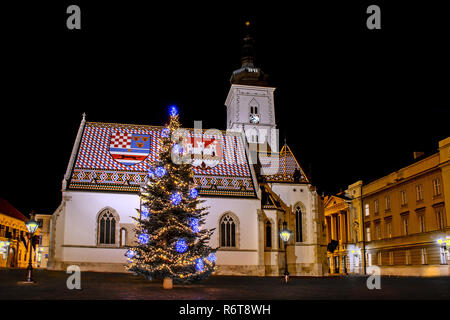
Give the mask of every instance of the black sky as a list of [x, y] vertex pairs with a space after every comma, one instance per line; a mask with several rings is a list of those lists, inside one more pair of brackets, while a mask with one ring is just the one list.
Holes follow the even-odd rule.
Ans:
[[[121, 1], [76, 1], [55, 1], [44, 3], [8, 4], [2, 11], [2, 47], [5, 54], [2, 89], [1, 156], [2, 179], [0, 194], [26, 215], [32, 208], [41, 213], [52, 213], [61, 201], [60, 187], [83, 112], [87, 112], [87, 121], [93, 121], [163, 125], [167, 119], [167, 105], [179, 105], [183, 126], [192, 127], [194, 120], [203, 120], [204, 127], [226, 129], [226, 109], [224, 104], [232, 71], [240, 67], [240, 54], [244, 21], [251, 20], [256, 44], [256, 64], [270, 76], [271, 85], [276, 86], [275, 101], [277, 126], [306, 172], [311, 165], [313, 182], [321, 192], [333, 193], [360, 179], [369, 181], [411, 162], [413, 151], [437, 152], [438, 141], [450, 135], [448, 89], [448, 34], [445, 24], [445, 10], [436, 3], [397, 2], [396, 6], [380, 1], [351, 4], [346, 1], [317, 2], [295, 6], [285, 3], [263, 5], [258, 2], [246, 5], [241, 2], [162, 4]], [[70, 31], [65, 28], [68, 4], [79, 4], [82, 12], [82, 31]], [[366, 30], [366, 7], [375, 2], [382, 9], [382, 30]]]

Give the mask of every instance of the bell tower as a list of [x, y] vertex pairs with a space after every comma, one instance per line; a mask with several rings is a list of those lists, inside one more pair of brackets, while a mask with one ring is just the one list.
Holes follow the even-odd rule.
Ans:
[[254, 41], [250, 33], [250, 23], [246, 21], [246, 31], [243, 42], [241, 61], [241, 67], [233, 72], [230, 80], [231, 86], [225, 104], [227, 108], [227, 129], [231, 131], [240, 132], [244, 132], [247, 143], [251, 146], [264, 150], [266, 145], [266, 150], [278, 151], [278, 137], [276, 131], [274, 102], [273, 95], [275, 88], [268, 85], [268, 76], [259, 68], [254, 63], [255, 58], [254, 53]]

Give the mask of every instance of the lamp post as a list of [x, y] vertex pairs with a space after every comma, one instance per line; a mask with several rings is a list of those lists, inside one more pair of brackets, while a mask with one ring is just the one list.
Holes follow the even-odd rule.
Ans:
[[32, 275], [32, 243], [31, 245], [32, 238], [34, 234], [38, 228], [38, 223], [34, 220], [34, 216], [32, 215], [30, 220], [26, 223], [26, 226], [28, 230], [28, 244], [30, 248], [29, 255], [29, 264], [27, 270], [27, 278], [26, 282], [30, 283], [33, 282]]
[[287, 262], [287, 244], [292, 234], [292, 232], [288, 229], [287, 228], [287, 223], [285, 222], [283, 222], [283, 228], [279, 233], [282, 240], [284, 244], [285, 250], [285, 272], [284, 274], [285, 278], [285, 282], [287, 283], [289, 279], [288, 265]]

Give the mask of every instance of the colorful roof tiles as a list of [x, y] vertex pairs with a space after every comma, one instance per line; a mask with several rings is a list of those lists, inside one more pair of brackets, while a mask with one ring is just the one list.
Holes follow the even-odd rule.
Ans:
[[271, 152], [259, 152], [258, 154], [259, 160], [261, 164], [260, 173], [265, 179], [266, 182], [287, 183], [309, 183], [308, 179], [289, 147], [285, 144], [279, 153]]
[[[80, 144], [70, 176], [68, 189], [121, 191], [130, 192], [138, 192], [141, 185], [146, 181], [148, 169], [158, 158], [160, 150], [163, 127], [143, 125], [85, 122]], [[186, 129], [190, 138], [186, 140], [191, 143], [200, 142], [197, 146], [191, 145], [192, 150], [200, 148], [202, 153], [208, 154], [217, 161], [201, 161], [194, 166], [194, 181], [199, 187], [201, 195], [219, 196], [252, 197], [256, 196], [254, 184], [242, 139], [237, 135], [222, 135], [217, 137], [213, 137], [203, 132], [196, 132], [192, 129]], [[214, 153], [219, 150], [220, 157]], [[210, 139], [215, 139], [213, 144]]]

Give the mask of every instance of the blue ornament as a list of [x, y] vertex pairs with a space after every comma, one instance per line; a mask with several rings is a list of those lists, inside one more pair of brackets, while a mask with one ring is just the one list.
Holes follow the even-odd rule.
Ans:
[[189, 224], [194, 232], [196, 233], [199, 232], [199, 220], [196, 218], [191, 218]]
[[176, 106], [174, 105], [173, 105], [169, 107], [169, 112], [170, 116], [174, 117], [178, 115], [178, 110]]
[[198, 190], [194, 188], [190, 190], [190, 197], [193, 199], [197, 198], [198, 194]]
[[147, 172], [148, 172], [148, 176], [151, 178], [153, 178], [155, 173], [152, 168], [153, 167], [150, 167]]
[[149, 241], [149, 235], [144, 233], [142, 234], [140, 234], [138, 238], [140, 243], [143, 244], [147, 244]]
[[132, 259], [136, 254], [136, 252], [130, 249], [131, 250], [129, 250], [126, 252], [126, 256], [130, 259]]
[[199, 259], [196, 259], [195, 267], [197, 271], [201, 272], [202, 271], [204, 267], [204, 263], [202, 259], [201, 258], [197, 258]]
[[216, 261], [216, 257], [215, 253], [211, 253], [207, 258], [209, 262], [210, 261], [211, 263], [215, 263]]
[[142, 209], [141, 212], [141, 220], [142, 218], [145, 219], [149, 217], [149, 211], [148, 213], [147, 209]]
[[166, 174], [166, 170], [165, 168], [161, 166], [162, 167], [157, 167], [155, 170], [155, 174], [159, 177], [161, 177], [165, 175]]
[[182, 199], [181, 194], [179, 193], [175, 193], [173, 194], [172, 194], [171, 198], [171, 202], [175, 205], [181, 204], [180, 203]]
[[187, 251], [188, 246], [185, 240], [183, 239], [179, 239], [175, 244], [175, 248], [178, 253], [183, 253]]
[[163, 128], [161, 134], [162, 137], [165, 138], [169, 137], [170, 131], [171, 130], [167, 128]]

